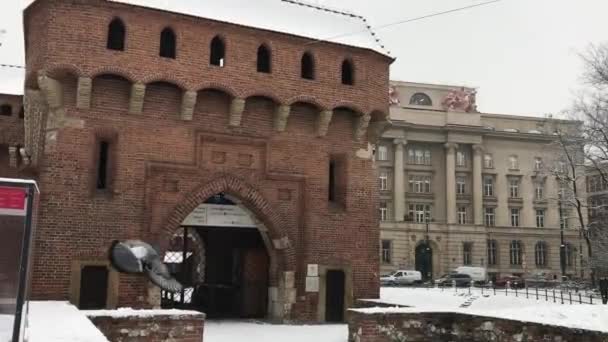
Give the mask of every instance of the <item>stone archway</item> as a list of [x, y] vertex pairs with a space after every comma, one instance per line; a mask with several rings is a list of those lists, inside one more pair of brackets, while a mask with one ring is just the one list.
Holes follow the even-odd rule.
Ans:
[[422, 279], [425, 281], [435, 279], [440, 276], [440, 266], [439, 268], [440, 253], [439, 246], [434, 241], [430, 240], [428, 242], [425, 240], [421, 240], [416, 245], [414, 251], [415, 269], [422, 273]]
[[160, 238], [159, 243], [163, 252], [167, 250], [169, 242], [180, 228], [186, 217], [200, 205], [213, 196], [220, 193], [224, 194], [250, 216], [255, 223], [265, 245], [270, 261], [268, 297], [269, 301], [267, 317], [273, 320], [281, 321], [290, 318], [292, 306], [295, 302], [295, 247], [286, 230], [287, 225], [281, 216], [255, 187], [241, 179], [230, 175], [223, 175], [194, 189], [181, 199], [173, 210], [167, 220]]

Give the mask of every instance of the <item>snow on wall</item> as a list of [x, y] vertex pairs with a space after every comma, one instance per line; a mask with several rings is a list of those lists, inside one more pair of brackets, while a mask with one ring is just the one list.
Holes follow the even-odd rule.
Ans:
[[220, 1], [208, 0], [189, 1], [185, 0], [108, 0], [111, 1], [135, 5], [241, 25], [299, 36], [318, 40], [327, 41], [372, 50], [384, 55], [389, 54], [369, 26], [365, 18], [354, 14], [300, 1], [288, 0], [224, 0]]
[[29, 303], [28, 328], [25, 333], [29, 338], [28, 342], [109, 342], [108, 340], [83, 313], [74, 306], [66, 302], [52, 301], [46, 301], [36, 302]]
[[159, 309], [153, 310], [126, 308], [119, 308], [115, 310], [82, 310], [81, 312], [88, 317], [111, 317], [115, 318], [134, 317], [141, 317], [168, 316], [193, 316], [204, 315], [200, 312], [196, 311], [185, 310], [169, 309]]

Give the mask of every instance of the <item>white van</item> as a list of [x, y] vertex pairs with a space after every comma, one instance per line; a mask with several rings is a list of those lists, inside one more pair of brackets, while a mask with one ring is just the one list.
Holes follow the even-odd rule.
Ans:
[[421, 272], [413, 270], [397, 270], [386, 276], [380, 278], [381, 285], [387, 285], [391, 286], [400, 285], [409, 285], [421, 282], [422, 280]]
[[461, 266], [456, 268], [455, 267], [454, 272], [456, 273], [469, 275], [475, 283], [483, 283], [487, 282], [488, 278], [486, 269], [483, 267]]

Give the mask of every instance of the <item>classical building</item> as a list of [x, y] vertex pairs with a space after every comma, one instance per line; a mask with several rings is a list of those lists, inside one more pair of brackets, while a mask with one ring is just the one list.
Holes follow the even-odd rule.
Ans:
[[[173, 306], [196, 308], [216, 317], [259, 317], [279, 320], [342, 321], [345, 309], [357, 298], [379, 296], [379, 273], [376, 172], [371, 144], [388, 117], [388, 70], [393, 60], [378, 42], [362, 17], [292, 0], [261, 0], [253, 11], [248, 1], [205, 2], [205, 11], [182, 12], [184, 6], [149, 8], [106, 0], [58, 1], [36, 0], [24, 11], [26, 66], [23, 116], [20, 96], [0, 96], [0, 177], [36, 177], [42, 192], [38, 210], [32, 290], [33, 299], [68, 300], [82, 308]], [[176, 276], [187, 287], [183, 294], [158, 293], [144, 278], [117, 274], [108, 264], [107, 250], [113, 239], [142, 239], [156, 245]], [[364, 30], [366, 34], [323, 41], [340, 33]], [[311, 30], [309, 23], [326, 23]], [[290, 20], [267, 20], [274, 15]]]
[[381, 268], [383, 273], [398, 269], [420, 269], [426, 277], [438, 277], [461, 265], [485, 266], [492, 277], [511, 274], [521, 275], [538, 272], [560, 275], [560, 228], [564, 229], [566, 273], [574, 276], [581, 263], [575, 256], [579, 243], [577, 224], [572, 212], [564, 205], [560, 216], [558, 201], [559, 183], [553, 175], [554, 167], [558, 162], [560, 151], [556, 143], [555, 130], [573, 128], [577, 123], [543, 118], [482, 113], [478, 112], [475, 103], [476, 90], [459, 87], [401, 82], [392, 82], [390, 94], [392, 127], [383, 134], [376, 150], [376, 160], [379, 172], [381, 231]]

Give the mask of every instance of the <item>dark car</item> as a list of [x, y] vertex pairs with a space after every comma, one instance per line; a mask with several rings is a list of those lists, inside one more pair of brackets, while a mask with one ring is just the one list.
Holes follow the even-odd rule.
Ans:
[[525, 284], [524, 280], [520, 277], [516, 276], [505, 276], [498, 279], [494, 282], [495, 287], [499, 287], [502, 288], [507, 287], [507, 283], [509, 283], [510, 288], [524, 288]]
[[457, 287], [467, 287], [471, 285], [472, 281], [472, 279], [470, 275], [466, 274], [461, 274], [457, 273], [455, 274], [451, 274], [447, 275], [440, 279], [437, 282], [439, 286], [452, 286], [454, 282]]

